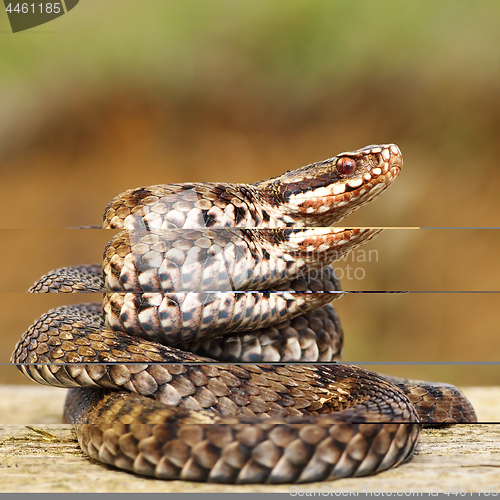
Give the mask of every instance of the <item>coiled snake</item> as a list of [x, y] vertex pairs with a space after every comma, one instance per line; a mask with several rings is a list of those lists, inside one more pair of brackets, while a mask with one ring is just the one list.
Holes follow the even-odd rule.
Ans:
[[[65, 420], [75, 424], [81, 449], [101, 462], [157, 478], [220, 482], [302, 482], [370, 474], [395, 466], [409, 457], [416, 446], [422, 422], [475, 422], [474, 410], [458, 389], [447, 385], [433, 386], [388, 379], [358, 367], [334, 364], [248, 364], [244, 362], [334, 361], [341, 358], [342, 328], [329, 302], [341, 294], [339, 284], [329, 264], [379, 232], [371, 229], [345, 229], [331, 226], [384, 190], [398, 176], [403, 160], [397, 145], [367, 146], [252, 185], [209, 183], [159, 185], [131, 190], [115, 198], [105, 210], [103, 228], [122, 230], [106, 247], [102, 266], [90, 265], [54, 270], [32, 286], [31, 292], [104, 292], [103, 303], [61, 307], [48, 312], [32, 325], [17, 345], [12, 360], [25, 375], [39, 383], [71, 388], [65, 408]], [[213, 364], [214, 359], [237, 364]]]

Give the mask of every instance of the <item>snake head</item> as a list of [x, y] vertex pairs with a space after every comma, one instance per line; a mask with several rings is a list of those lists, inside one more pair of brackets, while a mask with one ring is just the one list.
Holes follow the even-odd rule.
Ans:
[[403, 163], [402, 153], [394, 143], [384, 145], [370, 145], [356, 151], [342, 153], [332, 158], [306, 166], [294, 171], [290, 171], [276, 178], [258, 183], [259, 187], [268, 193], [279, 205], [279, 209], [286, 213], [287, 221], [295, 226], [329, 226], [340, 220], [353, 211], [371, 200], [390, 185], [399, 174]]

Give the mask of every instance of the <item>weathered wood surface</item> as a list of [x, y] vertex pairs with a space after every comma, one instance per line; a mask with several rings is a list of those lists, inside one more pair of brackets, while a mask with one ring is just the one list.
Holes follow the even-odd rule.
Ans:
[[[290, 492], [290, 485], [269, 486], [265, 485], [217, 485], [176, 481], [164, 481], [143, 478], [102, 465], [88, 458], [80, 451], [71, 427], [59, 423], [65, 390], [32, 386], [0, 386], [0, 492], [258, 492]], [[370, 477], [297, 485], [301, 489], [361, 490], [406, 490], [419, 489], [423, 491], [460, 487], [477, 492], [479, 488], [494, 488], [500, 492], [500, 426], [493, 423], [478, 425], [464, 425], [441, 429], [424, 430], [420, 443], [412, 460], [395, 469]], [[500, 388], [469, 388], [465, 392], [474, 405], [480, 419], [489, 422], [500, 421]]]

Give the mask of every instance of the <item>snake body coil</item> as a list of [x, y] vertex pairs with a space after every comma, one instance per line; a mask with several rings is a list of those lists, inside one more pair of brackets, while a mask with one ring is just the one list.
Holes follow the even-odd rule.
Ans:
[[[341, 295], [340, 286], [329, 264], [375, 235], [377, 230], [330, 227], [385, 189], [398, 175], [403, 161], [398, 147], [389, 145], [365, 147], [252, 185], [212, 183], [170, 184], [130, 190], [115, 198], [105, 210], [103, 228], [122, 229], [106, 246], [102, 267], [91, 265], [57, 269], [37, 281], [30, 292], [104, 292], [103, 303], [61, 307], [48, 312], [30, 327], [18, 344], [11, 359], [25, 375], [39, 383], [71, 388], [65, 408], [65, 420], [75, 424], [82, 450], [104, 463], [158, 478], [222, 482], [301, 482], [370, 474], [395, 466], [410, 456], [416, 444], [422, 422], [460, 422], [476, 420], [472, 407], [455, 387], [416, 385], [404, 380], [390, 380], [358, 367], [341, 365], [287, 365], [237, 364], [244, 362], [334, 361], [340, 359], [343, 336], [338, 317], [329, 302]], [[236, 364], [215, 365], [215, 359]]]

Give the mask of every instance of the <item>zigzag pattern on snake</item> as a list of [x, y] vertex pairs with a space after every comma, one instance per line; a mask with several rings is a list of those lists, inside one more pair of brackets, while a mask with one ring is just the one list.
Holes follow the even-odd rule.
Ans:
[[[241, 364], [301, 361], [336, 361], [341, 357], [343, 333], [331, 301], [343, 294], [330, 264], [380, 231], [373, 229], [346, 229], [332, 226], [388, 187], [401, 171], [402, 157], [397, 145], [387, 144], [349, 152], [255, 184], [192, 183], [151, 186], [128, 191], [114, 198], [105, 211], [103, 229], [121, 229], [106, 247], [102, 266], [90, 265], [58, 269], [44, 276], [29, 291], [35, 293], [103, 292], [103, 303], [61, 307], [48, 312], [32, 325], [15, 348], [12, 360], [26, 376], [42, 384], [72, 388], [66, 402], [65, 421], [75, 424], [80, 445], [93, 458], [126, 470], [165, 479], [245, 483], [303, 482], [371, 474], [395, 466], [408, 458], [415, 448], [422, 423], [475, 422], [472, 405], [452, 386], [388, 379], [359, 367], [333, 364], [317, 365]], [[222, 365], [213, 364], [214, 360], [233, 362]]]

